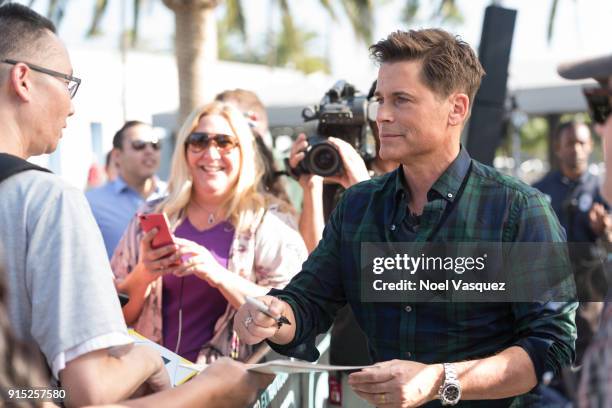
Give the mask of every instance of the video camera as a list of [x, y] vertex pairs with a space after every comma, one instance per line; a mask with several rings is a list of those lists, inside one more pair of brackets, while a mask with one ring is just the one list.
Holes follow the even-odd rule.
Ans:
[[375, 142], [369, 126], [369, 110], [370, 104], [367, 96], [356, 90], [354, 86], [340, 79], [326, 94], [318, 106], [307, 107], [301, 112], [305, 122], [318, 120], [317, 132], [312, 136], [308, 137], [309, 146], [304, 158], [292, 171], [297, 178], [302, 174], [314, 174], [322, 176], [331, 176], [343, 172], [342, 159], [338, 151], [327, 139], [332, 136], [344, 140], [356, 149], [356, 150], [367, 164], [376, 157]]

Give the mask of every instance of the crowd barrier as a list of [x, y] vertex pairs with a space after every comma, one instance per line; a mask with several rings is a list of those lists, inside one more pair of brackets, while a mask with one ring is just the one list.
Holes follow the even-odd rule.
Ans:
[[[301, 374], [278, 374], [275, 379], [259, 396], [251, 408], [322, 408], [326, 407], [328, 392], [328, 372], [312, 372]], [[318, 361], [320, 364], [329, 364], [329, 356], [330, 334], [328, 333], [318, 337], [316, 344], [321, 356]], [[268, 361], [279, 359], [286, 359], [286, 357], [270, 350], [256, 360], [261, 363]]]

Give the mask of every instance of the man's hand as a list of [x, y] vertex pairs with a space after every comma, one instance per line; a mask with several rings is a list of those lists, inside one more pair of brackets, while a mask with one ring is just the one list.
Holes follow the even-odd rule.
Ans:
[[[131, 397], [132, 398], [144, 395], [152, 394], [172, 388], [172, 387], [169, 375], [160, 354], [154, 349], [145, 345], [138, 346], [144, 354], [143, 359], [147, 359], [151, 361], [154, 367], [153, 374], [147, 378], [147, 379]], [[119, 357], [122, 353], [114, 351], [109, 354]], [[134, 345], [132, 344], [121, 347], [129, 347]]]
[[248, 303], [246, 303], [239, 308], [234, 318], [233, 328], [243, 342], [250, 345], [259, 343], [266, 339], [270, 339], [276, 343], [281, 344], [289, 343], [293, 338], [295, 334], [295, 323], [291, 309], [286, 303], [272, 296], [264, 296], [255, 298], [267, 305], [271, 314], [278, 317], [283, 316], [287, 317], [292, 325], [284, 325], [279, 330], [276, 320], [259, 311], [256, 307]]
[[65, 406], [77, 406], [102, 404], [115, 402], [144, 393], [162, 391], [171, 388], [170, 380], [161, 356], [155, 349], [145, 345], [127, 345], [106, 349], [101, 349], [84, 354], [68, 362], [63, 370], [59, 374], [61, 383], [67, 391], [68, 398]]
[[612, 115], [609, 115], [604, 123], [605, 124], [595, 124], [594, 128], [597, 134], [601, 136], [603, 143], [612, 143]]
[[348, 381], [353, 390], [363, 399], [378, 407], [400, 407], [404, 408], [420, 406], [436, 398], [439, 388], [443, 382], [444, 372], [442, 364], [428, 365], [411, 361], [391, 360], [370, 367], [350, 375]]
[[364, 161], [359, 154], [350, 144], [343, 140], [333, 137], [328, 138], [328, 142], [334, 146], [338, 151], [342, 160], [343, 167], [341, 175], [326, 177], [325, 180], [331, 182], [339, 184], [346, 189], [362, 181], [369, 180], [370, 177]]
[[159, 229], [155, 228], [144, 234], [140, 242], [139, 257], [138, 263], [134, 271], [140, 280], [147, 284], [147, 285], [154, 281], [162, 275], [174, 272], [180, 264], [180, 258], [181, 254], [178, 252], [179, 246], [175, 244], [171, 244], [155, 249], [152, 248], [152, 242]]
[[178, 268], [173, 272], [175, 276], [182, 277], [187, 276], [192, 274], [205, 281], [211, 286], [217, 288], [230, 273], [221, 265], [218, 262], [207, 248], [187, 239], [175, 238], [175, 242], [180, 246], [178, 252], [184, 260]]
[[601, 136], [602, 142], [602, 147], [606, 172], [603, 183], [601, 187], [601, 194], [608, 203], [612, 203], [612, 115], [609, 115], [604, 124], [596, 124], [595, 129], [596, 133]]
[[269, 375], [247, 371], [245, 365], [225, 357], [217, 360], [206, 368], [203, 372], [191, 381], [201, 383], [203, 387], [214, 388], [210, 384], [217, 384], [214, 391], [215, 397], [209, 398], [203, 406], [243, 407], [247, 406], [254, 401], [257, 396], [258, 392], [268, 386], [274, 379], [274, 375]]
[[[301, 133], [293, 143], [290, 150], [289, 163], [291, 168], [295, 169], [304, 158], [308, 147], [308, 142], [305, 134]], [[298, 181], [303, 190], [322, 189], [323, 177], [312, 174], [300, 174]]]
[[610, 233], [612, 229], [612, 220], [610, 216], [603, 205], [599, 203], [595, 203], [590, 210], [588, 215], [590, 227], [593, 232], [596, 236], [601, 237], [605, 240], [608, 241], [606, 233]]

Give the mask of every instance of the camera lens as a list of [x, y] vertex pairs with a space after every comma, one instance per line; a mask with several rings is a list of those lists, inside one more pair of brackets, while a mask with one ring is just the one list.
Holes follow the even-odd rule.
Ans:
[[314, 145], [307, 155], [308, 167], [313, 174], [324, 176], [331, 176], [340, 172], [341, 166], [341, 159], [337, 150], [331, 144], [324, 142]]

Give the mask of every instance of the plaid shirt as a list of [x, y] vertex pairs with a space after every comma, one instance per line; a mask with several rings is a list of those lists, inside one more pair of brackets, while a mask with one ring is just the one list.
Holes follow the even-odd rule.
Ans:
[[[410, 234], [404, 226], [409, 216], [407, 209], [409, 192], [406, 188], [402, 167], [386, 175], [358, 184], [346, 191], [325, 228], [322, 240], [304, 264], [301, 272], [282, 290], [272, 290], [270, 294], [278, 297], [290, 304], [296, 317], [296, 334], [292, 343], [282, 346], [270, 343], [273, 349], [283, 354], [313, 361], [319, 356], [314, 344], [315, 336], [328, 330], [338, 309], [348, 302], [369, 341], [373, 360], [378, 362], [394, 359], [412, 360], [424, 363], [453, 362], [490, 356], [514, 345], [524, 348], [533, 362], [538, 380], [547, 371], [557, 371], [573, 362], [576, 331], [574, 319], [577, 303], [411, 303], [409, 297], [403, 303], [367, 303], [361, 301], [361, 243], [417, 241], [448, 242], [564, 242], [565, 234], [545, 197], [536, 190], [470, 158], [463, 147], [458, 156], [431, 188], [416, 234]], [[462, 401], [460, 406], [524, 406], [530, 395], [495, 401]], [[438, 406], [440, 402], [435, 401], [430, 405]]]

